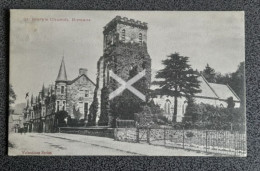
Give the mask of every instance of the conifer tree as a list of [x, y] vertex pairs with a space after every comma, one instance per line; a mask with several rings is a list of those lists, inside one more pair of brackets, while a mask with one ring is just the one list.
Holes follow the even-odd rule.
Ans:
[[208, 63], [202, 73], [204, 77], [205, 77], [208, 82], [215, 83], [216, 81], [216, 77], [215, 79], [216, 75], [215, 70], [209, 66], [209, 65]]
[[153, 84], [159, 85], [160, 88], [159, 88], [155, 90], [155, 94], [160, 95], [164, 95], [174, 97], [174, 105], [173, 122], [176, 122], [177, 110], [178, 102], [178, 98], [183, 96], [185, 97], [192, 96], [197, 93], [201, 92], [199, 82], [197, 78], [198, 78], [198, 76], [188, 63], [188, 57], [184, 57], [179, 55], [178, 53], [175, 53], [168, 56], [167, 55], [167, 59], [163, 60], [162, 63], [164, 65], [164, 69], [158, 71], [155, 77], [155, 78], [159, 79], [158, 81], [154, 81]]

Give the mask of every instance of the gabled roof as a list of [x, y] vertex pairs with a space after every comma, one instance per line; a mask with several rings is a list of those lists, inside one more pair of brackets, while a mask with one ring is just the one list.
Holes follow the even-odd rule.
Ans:
[[232, 89], [228, 85], [220, 84], [213, 83], [209, 83], [209, 84], [214, 90], [220, 99], [225, 100], [230, 97], [232, 97], [234, 101], [240, 101], [239, 97], [238, 97]]
[[202, 75], [198, 77], [198, 79], [200, 82], [200, 87], [201, 91], [202, 92], [195, 94], [195, 96], [204, 97], [218, 99], [218, 97], [214, 90], [212, 88], [204, 77]]
[[[195, 97], [206, 98], [223, 100], [227, 100], [229, 97], [233, 97], [233, 100], [237, 102], [240, 102], [240, 100], [238, 96], [236, 94], [232, 89], [232, 88], [227, 85], [222, 84], [210, 83], [202, 76], [204, 75], [200, 75], [198, 78], [198, 79], [200, 82], [200, 86], [201, 92], [196, 94], [195, 93]], [[157, 85], [153, 85], [149, 88], [153, 90], [154, 90], [160, 87]]]
[[11, 115], [11, 116], [13, 120], [13, 121], [18, 120], [20, 120], [20, 115]]
[[68, 81], [69, 86], [70, 85], [74, 83], [76, 81], [81, 77], [83, 76], [88, 80], [95, 86], [96, 86], [94, 82], [84, 74], [80, 75], [74, 79], [70, 81]]
[[62, 60], [59, 71], [56, 81], [56, 82], [59, 81], [67, 81], [67, 77], [65, 65], [64, 58], [62, 58]]

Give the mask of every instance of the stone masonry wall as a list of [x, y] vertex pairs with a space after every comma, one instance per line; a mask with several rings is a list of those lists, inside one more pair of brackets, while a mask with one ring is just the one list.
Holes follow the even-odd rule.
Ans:
[[[84, 107], [84, 103], [88, 103], [88, 108], [89, 108], [93, 100], [95, 85], [84, 75], [83, 75], [73, 83], [69, 85], [68, 84], [67, 97], [67, 105], [66, 110], [71, 117], [74, 118], [75, 118], [73, 111], [74, 105], [76, 110], [79, 109], [80, 109], [81, 114], [80, 119], [83, 119], [84, 117], [84, 113], [81, 111], [84, 111]], [[85, 97], [85, 90], [88, 90], [89, 92], [89, 93], [88, 97]], [[83, 106], [83, 109], [80, 108], [82, 108]], [[89, 110], [88, 113], [89, 115]]]

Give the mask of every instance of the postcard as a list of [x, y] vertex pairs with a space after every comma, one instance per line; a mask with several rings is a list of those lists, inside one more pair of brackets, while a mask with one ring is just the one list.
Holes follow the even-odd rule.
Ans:
[[22, 155], [43, 156], [79, 155], [98, 156], [130, 156], [134, 155], [147, 156], [224, 156], [247, 157], [246, 143], [245, 48], [244, 11], [101, 11], [31, 10], [10, 10], [10, 76], [9, 99], [9, 127], [8, 154], [12, 156]]

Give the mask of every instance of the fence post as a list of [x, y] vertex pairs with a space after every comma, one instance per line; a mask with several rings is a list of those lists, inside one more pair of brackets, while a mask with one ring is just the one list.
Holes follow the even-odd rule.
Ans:
[[137, 126], [136, 133], [136, 142], [139, 143], [139, 128]]
[[164, 146], [166, 146], [166, 128], [164, 126]]
[[235, 154], [234, 154], [236, 157], [236, 132], [234, 130], [234, 148]]
[[208, 131], [206, 129], [206, 139], [205, 137], [206, 141], [206, 153], [207, 151], [207, 145], [208, 147], [207, 141], [208, 135]]
[[147, 142], [150, 146], [150, 128], [148, 128], [147, 133]]
[[117, 135], [118, 131], [116, 127], [114, 130], [114, 140], [117, 140]]
[[60, 127], [58, 128], [59, 130], [59, 134], [60, 132]]
[[183, 128], [183, 148], [184, 150], [185, 143], [185, 139], [184, 126]]

